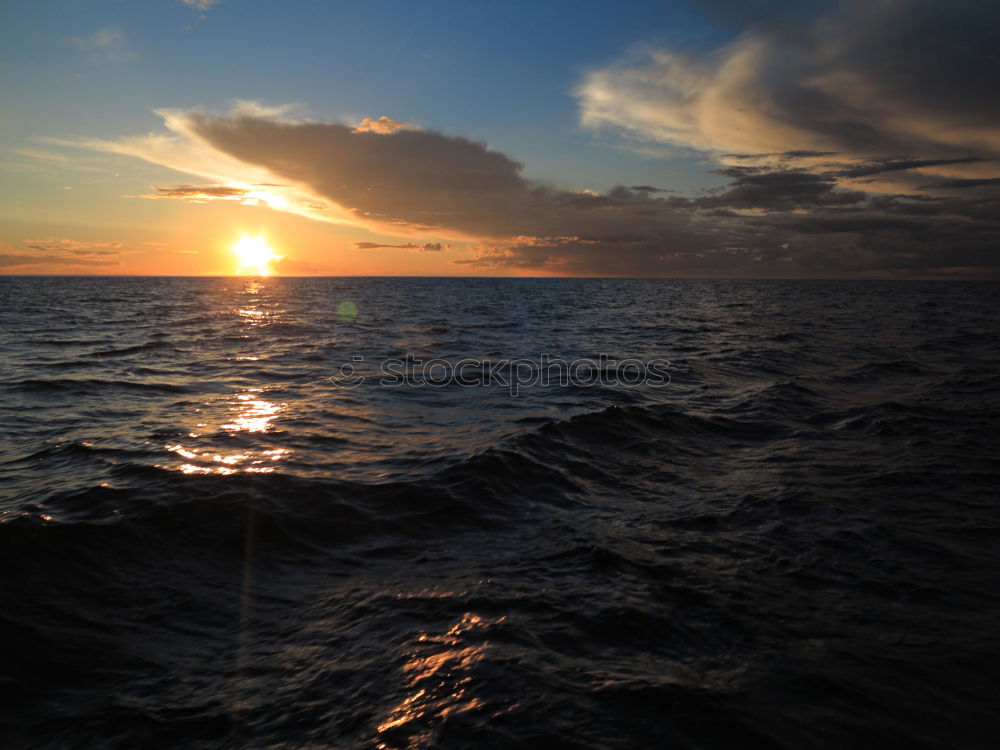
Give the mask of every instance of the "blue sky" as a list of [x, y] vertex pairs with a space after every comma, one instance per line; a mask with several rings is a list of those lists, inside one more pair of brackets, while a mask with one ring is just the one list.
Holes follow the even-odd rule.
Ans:
[[[603, 66], [644, 43], [701, 48], [721, 43], [729, 33], [697, 16], [683, 3], [648, 2], [618, 6], [573, 2], [513, 2], [502, 6], [463, 2], [420, 3], [408, 2], [352, 3], [224, 0], [202, 12], [178, 1], [66, 1], [20, 3], [5, 11], [8, 23], [3, 46], [6, 100], [19, 104], [5, 115], [6, 139], [29, 140], [40, 135], [61, 138], [131, 133], [158, 128], [157, 108], [225, 109], [234, 98], [297, 105], [304, 116], [334, 120], [384, 116], [478, 139], [526, 163], [531, 175], [598, 190], [622, 181], [656, 180], [680, 187], [720, 184], [692, 158], [649, 159], [633, 153], [619, 140], [580, 128], [573, 90], [590, 68]], [[86, 40], [104, 29], [122, 35], [106, 49], [94, 49]]]

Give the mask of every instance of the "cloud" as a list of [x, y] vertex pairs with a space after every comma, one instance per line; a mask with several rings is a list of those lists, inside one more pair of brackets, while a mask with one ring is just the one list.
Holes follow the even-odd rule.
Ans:
[[752, 159], [759, 165], [793, 167], [828, 172], [840, 169], [842, 179], [897, 172], [896, 179], [885, 185], [867, 182], [866, 190], [912, 191], [947, 165], [953, 177], [1000, 177], [1000, 98], [1000, 62], [995, 43], [1000, 7], [970, 0], [933, 4], [916, 0], [874, 0], [831, 4], [775, 2], [766, 4], [709, 3], [721, 19], [747, 25], [733, 42], [708, 54], [648, 47], [616, 65], [591, 72], [576, 90], [583, 125], [594, 128], [612, 128], [635, 140], [708, 153], [725, 164]]
[[117, 241], [109, 242], [87, 242], [79, 241], [68, 238], [60, 239], [32, 240], [25, 240], [27, 249], [45, 253], [69, 253], [81, 255], [99, 254], [103, 255], [119, 253], [123, 243]]
[[943, 180], [927, 185], [921, 186], [920, 189], [925, 190], [960, 189], [990, 186], [1000, 186], [1000, 178], [981, 178], [979, 179], [963, 179]]
[[1000, 106], [994, 94], [1000, 73], [988, 28], [995, 13], [986, 5], [976, 6], [988, 19], [974, 24], [969, 3], [921, 4], [880, 1], [864, 4], [849, 2], [820, 18], [813, 6], [796, 6], [794, 25], [777, 15], [756, 17], [732, 43], [706, 56], [673, 50], [646, 50], [620, 64], [589, 74], [577, 91], [585, 125], [611, 127], [646, 145], [700, 152], [729, 183], [722, 188], [682, 195], [647, 185], [614, 185], [604, 193], [560, 187], [528, 178], [521, 163], [479, 141], [422, 128], [384, 116], [353, 124], [292, 119], [286, 109], [243, 103], [227, 114], [162, 109], [167, 133], [82, 145], [139, 158], [205, 179], [208, 184], [158, 188], [152, 197], [192, 200], [257, 200], [271, 207], [319, 220], [346, 223], [402, 239], [399, 244], [357, 243], [358, 250], [385, 247], [430, 251], [450, 241], [469, 243], [473, 254], [453, 261], [464, 266], [570, 274], [726, 276], [1000, 276]]
[[402, 130], [420, 130], [416, 126], [400, 121], [393, 120], [385, 116], [382, 116], [377, 119], [364, 118], [359, 125], [353, 132], [358, 133], [370, 132], [384, 135], [398, 132]]
[[508, 233], [502, 225], [515, 207], [528, 208], [533, 187], [520, 176], [521, 164], [470, 139], [406, 127], [353, 128], [347, 124], [322, 122], [290, 122], [238, 114], [223, 118], [195, 112], [186, 114], [184, 129], [199, 141], [232, 158], [304, 187], [307, 191], [343, 209], [356, 224], [414, 232], [438, 229], [460, 234]]
[[429, 242], [421, 244], [408, 243], [400, 244], [383, 244], [371, 242], [355, 242], [354, 245], [357, 249], [367, 250], [368, 249], [391, 248], [415, 250], [419, 252], [439, 252], [450, 249], [450, 245], [437, 242]]
[[896, 159], [876, 160], [840, 171], [838, 176], [849, 177], [862, 177], [887, 173], [950, 165], [981, 163], [989, 160], [978, 157], [966, 157], [951, 159]]
[[181, 0], [184, 4], [195, 8], [203, 12], [222, 1], [220, 0]]
[[[363, 131], [346, 124], [310, 121], [295, 122], [237, 114], [218, 116], [192, 112], [172, 115], [171, 128], [220, 158], [233, 160], [311, 195], [349, 222], [382, 233], [404, 236], [430, 235], [453, 240], [502, 242], [519, 236], [546, 237], [577, 235], [618, 236], [627, 224], [632, 232], [683, 237], [691, 216], [673, 209], [669, 201], [651, 198], [651, 190], [628, 191], [629, 199], [557, 188], [525, 178], [520, 163], [478, 141], [413, 127]], [[170, 159], [159, 150], [149, 158], [170, 165]]]
[[[207, 143], [193, 128], [200, 113], [164, 109], [155, 111], [164, 121], [168, 133], [157, 133], [115, 140], [85, 139], [74, 140], [47, 138], [40, 140], [56, 146], [88, 149], [106, 153], [130, 156], [210, 181], [208, 186], [177, 186], [178, 194], [170, 195], [171, 188], [138, 197], [189, 199], [193, 201], [219, 199], [211, 194], [214, 188], [245, 191], [244, 202], [269, 207], [324, 222], [339, 224], [355, 224], [358, 220], [302, 184], [280, 178], [267, 169], [239, 159]], [[236, 101], [231, 116], [240, 120], [261, 121], [278, 125], [293, 123], [284, 117], [291, 107], [271, 107], [250, 101]], [[231, 199], [238, 197], [235, 191]]]
[[865, 198], [859, 191], [836, 190], [837, 182], [835, 176], [814, 174], [801, 170], [772, 171], [759, 168], [733, 167], [714, 171], [718, 174], [732, 178], [733, 182], [725, 192], [717, 196], [698, 200], [694, 203], [703, 208], [757, 209], [771, 211], [836, 205], [841, 206], [857, 203]]
[[121, 242], [97, 242], [79, 241], [68, 238], [54, 238], [41, 240], [25, 240], [21, 245], [0, 247], [0, 267], [7, 269], [46, 265], [73, 266], [85, 267], [96, 266], [120, 266], [120, 261], [112, 259], [123, 252]]
[[128, 48], [125, 33], [119, 28], [110, 26], [99, 29], [89, 36], [72, 40], [77, 47], [86, 54], [93, 63], [118, 63], [125, 62], [135, 59], [137, 55]]
[[55, 256], [33, 255], [0, 253], [0, 267], [8, 269], [12, 268], [42, 265], [94, 266], [113, 266], [120, 265], [119, 261], [76, 258], [69, 258], [62, 256]]
[[248, 188], [225, 185], [207, 185], [201, 186], [182, 185], [169, 187], [154, 187], [155, 193], [143, 194], [137, 197], [149, 199], [175, 199], [198, 203], [213, 200], [244, 200], [252, 191]]

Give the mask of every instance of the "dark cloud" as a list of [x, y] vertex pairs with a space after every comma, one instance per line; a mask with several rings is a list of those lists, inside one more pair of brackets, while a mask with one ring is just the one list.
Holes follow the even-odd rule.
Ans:
[[167, 187], [154, 187], [155, 193], [141, 195], [140, 197], [151, 199], [175, 199], [199, 202], [210, 200], [242, 200], [252, 191], [248, 189], [234, 186], [220, 185], [208, 185], [198, 186], [183, 185]]
[[[879, 0], [832, 3], [786, 2], [741, 2], [699, 3], [699, 10], [733, 25], [735, 40], [720, 49], [702, 52], [648, 48], [630, 60], [590, 74], [577, 91], [585, 124], [620, 128], [635, 137], [708, 152], [729, 163], [745, 161], [830, 171], [838, 162], [844, 178], [920, 169], [927, 173], [957, 178], [1000, 177], [1000, 167], [992, 161], [1000, 157], [1000, 55], [995, 44], [1000, 27], [1000, 5], [972, 0], [938, 3], [915, 0]], [[921, 178], [903, 174], [897, 187], [915, 188]]]
[[859, 191], [838, 190], [836, 180], [828, 176], [812, 174], [801, 170], [781, 171], [769, 171], [756, 168], [727, 168], [715, 172], [734, 179], [732, 185], [720, 195], [696, 200], [691, 203], [701, 207], [759, 209], [770, 211], [822, 206], [854, 204], [865, 199], [865, 195]]
[[378, 130], [353, 128], [339, 123], [297, 123], [250, 116], [223, 118], [194, 113], [190, 116], [189, 126], [196, 135], [230, 156], [267, 169], [283, 178], [309, 187], [317, 194], [349, 210], [360, 223], [396, 225], [400, 229], [414, 230], [440, 228], [477, 235], [485, 233], [511, 234], [510, 216], [531, 208], [535, 189], [520, 176], [521, 164], [470, 139], [407, 128]]
[[990, 161], [979, 157], [965, 157], [953, 159], [897, 159], [879, 160], [846, 169], [840, 170], [836, 174], [842, 177], [862, 177], [894, 172], [914, 170], [929, 167], [959, 164], [969, 164]]
[[1000, 186], [1000, 178], [983, 178], [981, 179], [964, 179], [940, 180], [934, 183], [923, 186], [919, 189], [928, 190], [957, 189]]
[[450, 245], [437, 242], [429, 242], [421, 244], [410, 243], [396, 244], [383, 244], [371, 242], [355, 242], [354, 244], [357, 249], [369, 249], [390, 248], [414, 250], [420, 252], [439, 252], [449, 249]]
[[617, 185], [609, 191], [608, 197], [627, 199], [638, 197], [649, 197], [655, 194], [664, 193], [671, 193], [675, 192], [674, 190], [645, 185], [639, 185], [626, 187], [622, 185]]
[[762, 157], [770, 157], [779, 162], [789, 162], [793, 160], [820, 157], [829, 157], [836, 156], [838, 152], [828, 151], [794, 150], [790, 151], [750, 154], [724, 154], [720, 157], [727, 161], [739, 161], [758, 160]]
[[82, 256], [111, 256], [120, 254], [118, 250], [87, 249], [78, 249], [71, 252], [75, 255]]

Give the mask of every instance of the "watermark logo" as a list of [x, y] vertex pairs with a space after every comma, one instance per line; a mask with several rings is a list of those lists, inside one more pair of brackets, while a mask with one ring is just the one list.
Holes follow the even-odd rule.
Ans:
[[360, 372], [365, 357], [358, 355], [341, 365], [339, 373], [330, 378], [335, 385], [351, 389], [373, 380], [383, 387], [468, 387], [499, 387], [507, 389], [511, 396], [516, 397], [522, 388], [556, 386], [664, 387], [670, 384], [669, 360], [662, 358], [643, 360], [636, 358], [617, 360], [602, 353], [596, 358], [566, 360], [543, 354], [537, 359], [491, 359], [465, 358], [453, 361], [440, 358], [425, 360], [408, 353], [403, 359], [387, 359], [377, 362], [372, 374], [364, 375]]

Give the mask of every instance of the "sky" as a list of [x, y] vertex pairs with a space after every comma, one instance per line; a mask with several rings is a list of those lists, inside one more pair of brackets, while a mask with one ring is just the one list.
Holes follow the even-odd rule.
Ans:
[[33, 0], [0, 6], [0, 274], [227, 274], [244, 270], [233, 246], [271, 248], [270, 271], [286, 275], [453, 275], [828, 278], [998, 278], [1000, 262], [1000, 5], [980, 0], [876, 0], [837, 2], [722, 0], [599, 3], [340, 2], [336, 0]]

